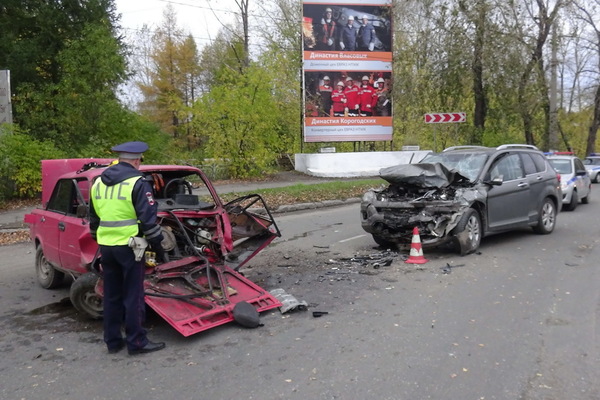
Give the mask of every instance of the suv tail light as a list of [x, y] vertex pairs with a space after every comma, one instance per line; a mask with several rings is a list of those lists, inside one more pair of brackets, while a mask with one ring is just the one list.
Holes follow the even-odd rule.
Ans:
[[561, 184], [561, 176], [558, 172], [556, 175], [558, 180], [558, 183]]

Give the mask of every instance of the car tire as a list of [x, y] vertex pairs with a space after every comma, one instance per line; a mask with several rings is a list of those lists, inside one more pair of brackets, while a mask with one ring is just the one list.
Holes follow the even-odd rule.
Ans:
[[563, 205], [563, 209], [567, 211], [571, 211], [575, 210], [578, 204], [578, 198], [577, 191], [575, 190], [573, 190], [570, 202], [567, 204]]
[[95, 292], [95, 287], [100, 277], [94, 273], [89, 272], [82, 275], [75, 280], [70, 289], [70, 299], [75, 308], [80, 312], [86, 314], [91, 318], [96, 320], [102, 318], [103, 314], [103, 299]]
[[459, 250], [461, 255], [466, 255], [474, 252], [478, 249], [481, 242], [483, 232], [481, 220], [478, 212], [474, 208], [469, 208], [463, 215], [459, 223], [455, 229], [455, 234]]
[[554, 229], [556, 222], [557, 210], [554, 202], [549, 198], [545, 198], [539, 210], [538, 215], [538, 221], [537, 225], [533, 227], [534, 232], [541, 234], [550, 234]]
[[396, 243], [392, 242], [374, 234], [372, 236], [374, 241], [381, 247], [387, 249], [393, 249], [397, 247]]
[[591, 196], [591, 186], [589, 192], [588, 190], [588, 195], [582, 198], [581, 200], [582, 204], [589, 204]]
[[595, 177], [594, 178], [593, 182], [596, 183], [600, 183], [600, 173], [597, 173]]
[[36, 275], [39, 283], [43, 288], [48, 289], [52, 289], [57, 287], [63, 282], [64, 274], [63, 272], [56, 270], [46, 258], [43, 251], [42, 247], [41, 245], [36, 248], [35, 263]]

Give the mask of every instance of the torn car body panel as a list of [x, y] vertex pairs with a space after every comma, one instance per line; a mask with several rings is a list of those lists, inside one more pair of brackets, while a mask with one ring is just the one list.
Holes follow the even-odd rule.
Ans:
[[233, 309], [236, 304], [243, 301], [250, 303], [260, 312], [282, 306], [280, 302], [273, 296], [235, 271], [225, 266], [215, 267], [200, 258], [191, 257], [175, 262], [167, 263], [157, 267], [145, 280], [146, 303], [179, 332], [184, 336], [188, 336], [233, 321]]

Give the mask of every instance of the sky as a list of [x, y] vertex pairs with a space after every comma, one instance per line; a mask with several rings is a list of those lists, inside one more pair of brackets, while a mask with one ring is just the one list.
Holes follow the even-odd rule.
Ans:
[[235, 20], [236, 5], [234, 0], [132, 0], [115, 0], [117, 11], [121, 16], [120, 22], [126, 36], [130, 36], [145, 24], [151, 28], [157, 28], [163, 20], [163, 12], [169, 3], [175, 10], [177, 18], [177, 25], [187, 33], [191, 33], [200, 49], [201, 48], [215, 38], [223, 23], [228, 24]]

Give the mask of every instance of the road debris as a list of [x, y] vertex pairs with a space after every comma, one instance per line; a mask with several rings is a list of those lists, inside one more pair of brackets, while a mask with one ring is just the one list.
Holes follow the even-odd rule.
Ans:
[[285, 290], [281, 288], [277, 289], [270, 290], [270, 294], [276, 298], [283, 305], [279, 309], [282, 314], [294, 310], [306, 311], [308, 307], [308, 303], [305, 301], [299, 301], [293, 296], [285, 292]]
[[323, 316], [323, 315], [327, 315], [329, 313], [326, 311], [313, 311], [312, 316], [313, 314], [313, 317], [317, 318]]
[[442, 273], [445, 274], [450, 274], [452, 270], [452, 268], [462, 267], [465, 265], [463, 264], [455, 265], [451, 265], [448, 263], [446, 263], [446, 266], [441, 267]]
[[390, 266], [395, 259], [399, 256], [399, 253], [393, 252], [388, 249], [381, 252], [364, 255], [358, 255], [348, 258], [331, 259], [327, 262], [330, 264], [341, 264], [347, 267], [357, 267], [355, 266], [368, 267], [376, 269]]

